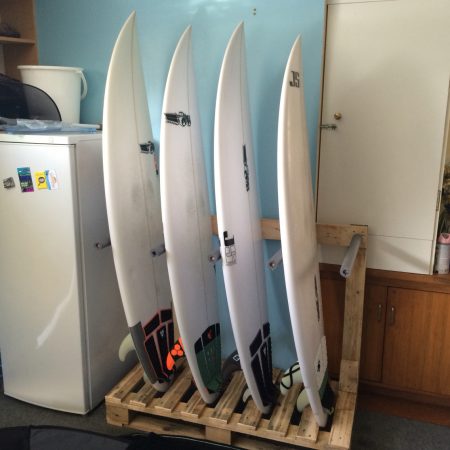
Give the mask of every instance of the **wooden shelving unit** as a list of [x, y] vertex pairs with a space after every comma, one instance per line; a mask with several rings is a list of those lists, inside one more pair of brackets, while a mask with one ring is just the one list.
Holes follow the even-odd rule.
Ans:
[[7, 75], [20, 80], [20, 74], [17, 66], [22, 64], [31, 65], [38, 64], [38, 51], [36, 37], [35, 14], [35, 9], [34, 0], [0, 0], [0, 21], [6, 23], [18, 30], [21, 38], [16, 38], [0, 36], [0, 43], [3, 47], [4, 64], [6, 76]]
[[[142, 368], [138, 365], [105, 397], [107, 422], [114, 425], [166, 434], [182, 435], [224, 443], [250, 449], [276, 449], [279, 445], [320, 449], [350, 449], [358, 385], [366, 262], [367, 226], [317, 225], [318, 242], [329, 245], [348, 246], [354, 233], [363, 237], [351, 276], [346, 279], [344, 325], [339, 383], [334, 386], [336, 397], [335, 410], [330, 428], [319, 429], [308, 406], [302, 414], [299, 423], [293, 422], [292, 418], [300, 386], [292, 388], [286, 397], [279, 396], [269, 417], [262, 416], [251, 399], [242, 407], [240, 400], [245, 384], [242, 372], [237, 371], [215, 405], [207, 406], [193, 387], [192, 376], [186, 364], [181, 367], [171, 388], [161, 395], [143, 380]], [[264, 239], [280, 239], [278, 220], [262, 219]], [[281, 370], [274, 370], [274, 380], [280, 376]], [[217, 230], [214, 216], [212, 222], [213, 230]]]

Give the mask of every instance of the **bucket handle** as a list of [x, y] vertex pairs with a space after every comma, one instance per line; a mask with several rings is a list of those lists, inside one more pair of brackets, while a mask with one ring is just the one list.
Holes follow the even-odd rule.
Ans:
[[81, 98], [79, 99], [83, 100], [86, 96], [88, 91], [87, 83], [86, 79], [82, 70], [79, 70], [78, 73], [80, 74], [82, 82], [82, 89]]

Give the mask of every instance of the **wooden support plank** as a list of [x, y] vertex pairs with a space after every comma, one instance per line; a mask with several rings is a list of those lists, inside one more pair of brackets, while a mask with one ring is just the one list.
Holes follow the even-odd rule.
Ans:
[[[358, 234], [362, 235], [361, 248], [367, 248], [368, 232], [368, 227], [365, 225], [339, 225], [317, 224], [316, 227], [317, 237], [318, 243], [325, 245], [348, 246], [350, 243], [353, 235]], [[261, 225], [263, 239], [270, 240], [280, 240], [280, 232], [279, 219], [261, 218]], [[211, 216], [211, 225], [213, 234], [217, 235], [218, 231], [217, 220], [216, 216]]]
[[130, 399], [130, 405], [141, 407], [146, 407], [155, 396], [157, 393], [156, 389], [149, 383], [145, 383], [141, 388], [135, 395], [133, 399]]
[[316, 421], [313, 413], [310, 406], [308, 406], [303, 410], [296, 436], [296, 440], [301, 441], [305, 440], [311, 442], [316, 442], [318, 438], [319, 432], [319, 427]]
[[119, 426], [128, 426], [134, 414], [127, 408], [128, 407], [123, 405], [110, 403], [111, 404], [107, 404], [106, 411], [106, 422], [109, 424]]
[[336, 404], [335, 406], [335, 410], [354, 410], [356, 407], [356, 401], [357, 397], [356, 393], [352, 393], [343, 391], [338, 391], [337, 396]]
[[130, 428], [146, 432], [153, 432], [159, 434], [171, 435], [188, 437], [196, 439], [205, 439], [205, 432], [204, 427], [187, 423], [180, 421], [173, 421], [150, 415], [137, 415], [129, 424]]
[[356, 394], [343, 392], [339, 392], [333, 419], [333, 423], [330, 434], [328, 445], [328, 449], [342, 449], [348, 450], [350, 447], [356, 402]]
[[214, 423], [219, 425], [228, 423], [237, 405], [241, 399], [243, 391], [246, 385], [246, 384], [242, 371], [234, 372], [232, 379], [225, 392], [217, 404], [209, 420], [214, 424]]
[[303, 386], [302, 384], [298, 384], [291, 387], [288, 391], [285, 396], [281, 396], [281, 403], [276, 406], [272, 414], [267, 428], [270, 432], [280, 436], [285, 436], [288, 430], [293, 412], [296, 407], [296, 402], [299, 394]]
[[159, 409], [168, 412], [172, 412], [181, 400], [187, 391], [191, 387], [192, 381], [192, 376], [189, 369], [186, 367], [182, 373], [178, 374], [174, 382], [170, 388], [159, 400], [155, 405], [155, 409]]
[[359, 373], [359, 361], [350, 361], [342, 359], [340, 367], [339, 390], [357, 394], [358, 385]]
[[194, 419], [194, 418], [198, 419], [201, 415], [207, 405], [203, 400], [198, 390], [196, 390], [187, 403], [186, 408], [180, 413], [184, 416]]
[[240, 419], [237, 426], [243, 430], [256, 430], [257, 427], [261, 419], [262, 415], [261, 411], [257, 407], [254, 401], [250, 398], [247, 402], [246, 406], [244, 410], [241, 415]]
[[211, 218], [211, 223], [212, 233], [217, 236], [218, 234], [218, 228], [217, 217], [214, 215], [212, 215]]
[[106, 401], [110, 403], [115, 403], [120, 404], [122, 401], [137, 384], [142, 381], [143, 375], [143, 370], [141, 365], [137, 364], [106, 396]]
[[363, 314], [365, 278], [366, 256], [366, 250], [360, 248], [356, 257], [352, 273], [346, 281], [344, 321], [342, 355], [342, 360], [356, 361], [360, 360], [361, 341]]
[[261, 223], [262, 233], [263, 239], [270, 240], [280, 240], [280, 230], [279, 221], [280, 220], [276, 219], [263, 218], [262, 220], [261, 218]]
[[215, 442], [224, 444], [231, 445], [232, 441], [232, 435], [231, 431], [224, 429], [214, 427], [206, 426], [205, 429], [205, 438], [208, 440]]
[[316, 228], [317, 234], [317, 240], [319, 244], [326, 245], [347, 247], [355, 234], [360, 234], [362, 238], [360, 248], [367, 249], [368, 229], [367, 225], [339, 225], [317, 224]]

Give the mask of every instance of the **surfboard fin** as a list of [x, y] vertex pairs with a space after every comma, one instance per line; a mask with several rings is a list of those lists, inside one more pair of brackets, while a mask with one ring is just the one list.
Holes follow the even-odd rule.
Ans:
[[247, 386], [242, 396], [242, 400], [245, 404], [247, 401], [251, 396], [251, 395], [250, 391], [248, 387]]
[[224, 384], [230, 380], [233, 373], [238, 370], [241, 370], [240, 359], [237, 350], [234, 350], [225, 360], [222, 367], [222, 376], [223, 384]]
[[296, 362], [288, 368], [284, 373], [280, 383], [280, 391], [282, 395], [286, 395], [287, 391], [294, 385], [303, 383], [303, 380], [300, 368], [299, 362]]
[[124, 362], [125, 361], [127, 356], [129, 352], [135, 351], [135, 347], [130, 333], [128, 333], [124, 339], [122, 341], [119, 347], [118, 355], [120, 360], [120, 361]]
[[296, 408], [299, 413], [302, 413], [305, 407], [309, 405], [309, 400], [307, 394], [307, 392], [304, 388], [300, 393], [297, 399], [296, 404]]
[[[280, 391], [282, 395], [286, 395], [289, 389], [298, 384], [303, 384], [303, 379], [299, 362], [297, 361], [287, 369], [284, 373], [282, 378], [280, 382]], [[305, 407], [309, 405], [309, 401], [306, 390], [302, 389], [299, 394], [297, 398], [296, 404], [296, 408], [299, 413], [302, 413]]]

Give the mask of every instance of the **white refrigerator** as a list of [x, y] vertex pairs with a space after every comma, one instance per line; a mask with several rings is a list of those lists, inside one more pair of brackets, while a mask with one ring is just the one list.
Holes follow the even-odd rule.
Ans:
[[118, 359], [118, 350], [121, 342], [128, 332], [115, 274], [109, 237], [104, 195], [101, 146], [101, 133], [93, 134], [16, 135], [0, 134], [0, 351], [2, 362], [5, 394], [30, 403], [58, 410], [83, 414], [95, 407], [137, 360], [130, 356], [124, 364]]

